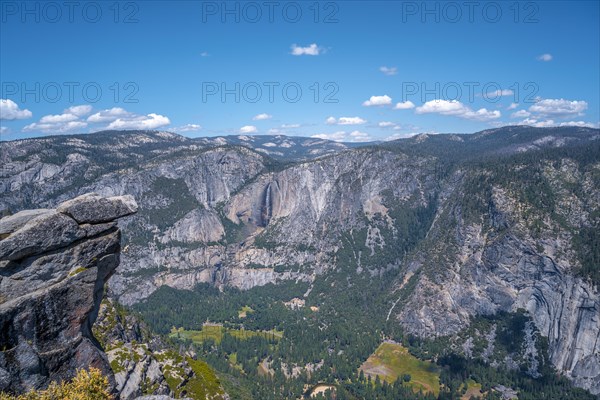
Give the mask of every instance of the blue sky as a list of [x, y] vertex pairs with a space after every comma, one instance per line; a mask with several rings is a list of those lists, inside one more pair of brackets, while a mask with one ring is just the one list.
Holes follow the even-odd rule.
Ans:
[[191, 137], [230, 134], [280, 134], [312, 136], [348, 141], [381, 140], [407, 136], [419, 132], [471, 132], [512, 123], [536, 126], [581, 125], [597, 127], [600, 120], [600, 10], [598, 1], [498, 2], [475, 1], [470, 7], [463, 2], [361, 1], [313, 2], [214, 2], [184, 1], [83, 2], [71, 9], [62, 2], [1, 1], [0, 6], [1, 138], [7, 140], [51, 134], [84, 133], [105, 129], [156, 129], [174, 131]]

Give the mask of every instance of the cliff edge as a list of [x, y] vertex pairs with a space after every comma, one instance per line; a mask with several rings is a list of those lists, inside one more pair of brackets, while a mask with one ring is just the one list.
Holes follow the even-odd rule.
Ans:
[[90, 193], [62, 203], [55, 209], [26, 210], [0, 219], [0, 391], [22, 393], [32, 389], [45, 388], [51, 381], [71, 379], [75, 374], [77, 369], [95, 367], [113, 379], [109, 363], [98, 342], [92, 334], [92, 327], [97, 317], [105, 285], [119, 264], [121, 235], [115, 219], [135, 213], [138, 206], [132, 196], [104, 197]]

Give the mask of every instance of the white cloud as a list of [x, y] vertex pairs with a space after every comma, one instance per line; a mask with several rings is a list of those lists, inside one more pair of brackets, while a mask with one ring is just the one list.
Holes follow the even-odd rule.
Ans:
[[549, 127], [556, 126], [555, 122], [552, 120], [546, 120], [540, 121], [536, 119], [532, 118], [527, 118], [521, 122], [521, 124], [526, 125], [537, 127]]
[[23, 132], [38, 131], [45, 133], [65, 133], [84, 128], [88, 126], [87, 122], [80, 120], [80, 118], [88, 114], [92, 111], [92, 107], [89, 105], [79, 105], [70, 107], [64, 110], [62, 114], [50, 115], [45, 115], [36, 123], [29, 124], [22, 129]]
[[530, 116], [531, 114], [531, 113], [525, 110], [519, 110], [511, 114], [511, 118], [526, 118]]
[[341, 125], [357, 125], [366, 123], [367, 121], [359, 117], [340, 117], [338, 120], [338, 124]]
[[425, 103], [421, 106], [416, 108], [416, 114], [433, 113], [438, 113], [446, 115], [455, 115], [459, 114], [464, 113], [467, 107], [460, 102], [456, 100], [432, 100]]
[[78, 106], [73, 106], [68, 108], [63, 111], [63, 114], [53, 115], [47, 115], [42, 117], [39, 122], [41, 124], [59, 124], [79, 120], [79, 118], [86, 115], [90, 113], [92, 109], [92, 107], [88, 105], [82, 105]]
[[490, 111], [484, 108], [474, 111], [467, 106], [456, 100], [431, 100], [416, 108], [416, 114], [437, 113], [443, 115], [455, 116], [461, 118], [480, 121], [487, 121], [500, 118], [501, 114], [500, 111], [494, 110], [495, 111]]
[[272, 115], [270, 115], [266, 113], [262, 113], [257, 115], [252, 118], [254, 120], [267, 120], [272, 118]]
[[199, 56], [204, 57], [208, 57], [211, 55], [207, 52], [205, 51], [199, 54], [201, 55]]
[[541, 54], [541, 55], [537, 57], [537, 60], [545, 62], [548, 62], [552, 60], [553, 58], [553, 56], [551, 54], [547, 53], [543, 54]]
[[395, 133], [391, 135], [384, 138], [384, 141], [391, 141], [406, 137], [406, 135], [399, 133]]
[[530, 112], [541, 116], [562, 117], [577, 115], [583, 115], [583, 111], [587, 109], [588, 105], [586, 101], [568, 101], [570, 100], [560, 99], [541, 99], [528, 108]]
[[340, 142], [366, 142], [372, 140], [371, 136], [367, 133], [356, 130], [349, 133], [345, 131], [339, 131], [331, 133], [327, 133], [317, 134], [310, 136], [313, 138], [317, 138], [326, 140], [330, 140]]
[[398, 110], [407, 109], [411, 109], [415, 107], [414, 103], [412, 103], [412, 102], [408, 100], [404, 102], [400, 102], [395, 105], [394, 109]]
[[363, 106], [380, 106], [391, 105], [392, 101], [392, 100], [388, 95], [385, 95], [381, 96], [371, 96], [370, 99], [362, 103]]
[[272, 135], [284, 135], [289, 134], [289, 130], [300, 128], [303, 125], [299, 124], [283, 124], [278, 127], [269, 129], [268, 133]]
[[495, 98], [505, 96], [510, 96], [514, 94], [513, 90], [507, 89], [498, 89], [498, 90], [490, 92], [487, 92], [486, 95], [487, 98]]
[[202, 126], [201, 126], [197, 124], [188, 124], [178, 127], [171, 128], [172, 131], [177, 132], [187, 132], [198, 131], [202, 129]]
[[69, 122], [47, 123], [41, 123], [41, 122], [29, 124], [22, 129], [23, 132], [39, 131], [45, 133], [64, 133], [69, 132], [87, 127], [87, 123], [80, 121], [67, 121]]
[[597, 128], [600, 126], [600, 122], [597, 124], [595, 124], [583, 121], [570, 121], [562, 122], [558, 123], [551, 119], [545, 120], [540, 120], [533, 118], [526, 118], [518, 124], [522, 125], [526, 125], [536, 127], [563, 127], [567, 126], [582, 127]]
[[92, 106], [88, 105], [81, 105], [77, 106], [74, 106], [70, 107], [63, 112], [74, 115], [80, 117], [89, 114], [92, 110]]
[[290, 54], [294, 55], [295, 56], [308, 55], [315, 56], [319, 55], [322, 51], [322, 49], [315, 43], [313, 43], [306, 47], [302, 47], [295, 44], [294, 43], [291, 47], [292, 50]]
[[67, 122], [74, 121], [78, 119], [78, 116], [68, 113], [63, 113], [65, 114], [51, 115], [47, 115], [42, 117], [39, 122], [43, 124], [57, 124]]
[[514, 103], [514, 102], [510, 104], [507, 108], [507, 110], [517, 109], [515, 108], [517, 108], [519, 104], [518, 103]]
[[405, 138], [410, 137], [418, 133], [395, 133], [385, 138], [384, 141], [390, 141]]
[[379, 68], [380, 71], [386, 75], [391, 76], [396, 75], [397, 73], [397, 67], [391, 67], [383, 66]]
[[566, 122], [562, 122], [557, 126], [573, 126], [580, 127], [599, 128], [600, 126], [600, 122], [599, 122], [595, 124], [583, 121], [568, 121]]
[[258, 130], [256, 126], [248, 125], [241, 127], [239, 130], [240, 133], [245, 134], [249, 134], [258, 132]]
[[[404, 131], [404, 133], [411, 132], [422, 132], [422, 128], [418, 126], [411, 124], [396, 124], [393, 128], [393, 130], [398, 131]], [[426, 132], [429, 133], [436, 133], [438, 132], [429, 131], [431, 132]]]
[[169, 118], [155, 113], [151, 113], [147, 115], [132, 115], [116, 119], [108, 125], [107, 129], [121, 129], [144, 130], [151, 130], [171, 124]]
[[[389, 130], [409, 132], [416, 132], [421, 129], [417, 126], [410, 124], [399, 124], [394, 122], [386, 121], [382, 121], [377, 124], [378, 127], [382, 129]], [[408, 133], [398, 133], [395, 135], [404, 135], [403, 137]]]
[[466, 119], [470, 119], [480, 121], [487, 121], [499, 118], [501, 117], [501, 112], [496, 110], [492, 111], [485, 108], [483, 108], [476, 111], [468, 111], [464, 113], [461, 117]]
[[88, 122], [95, 123], [110, 122], [115, 120], [121, 117], [125, 117], [133, 114], [122, 108], [114, 107], [115, 108], [107, 109], [103, 110], [91, 115], [87, 119]]
[[[45, 115], [36, 123], [29, 124], [22, 129], [24, 132], [33, 131], [39, 131], [45, 133], [64, 133], [82, 129], [87, 127], [89, 123], [110, 123], [102, 129], [129, 129], [150, 130], [169, 125], [171, 121], [167, 117], [153, 113], [146, 115], [138, 115], [117, 107], [109, 109], [102, 110], [91, 115], [85, 119], [84, 117], [92, 112], [92, 106], [87, 105], [71, 106], [64, 110], [62, 114], [50, 115]], [[190, 124], [183, 127], [173, 129], [186, 129], [191, 130], [199, 125]]]
[[366, 123], [367, 121], [359, 117], [340, 117], [338, 120], [334, 117], [330, 117], [325, 121], [329, 125], [358, 125]]
[[[138, 115], [119, 107], [114, 107], [110, 109], [104, 109], [89, 116], [86, 121], [90, 123], [110, 123], [104, 128], [109, 129], [129, 129], [150, 130], [171, 124], [169, 118], [155, 113], [151, 113], [147, 115]], [[90, 108], [86, 114], [92, 111], [90, 106]], [[180, 128], [174, 128], [175, 130]]]
[[8, 127], [2, 126], [0, 126], [0, 134], [7, 134], [8, 132]]
[[9, 99], [0, 99], [0, 120], [8, 120], [23, 119], [32, 118], [32, 112], [26, 109], [21, 110], [17, 104], [13, 101]]
[[359, 130], [354, 131], [350, 133], [351, 142], [365, 142], [370, 141], [372, 140], [371, 136], [367, 133], [358, 131]]
[[317, 138], [326, 140], [339, 141], [344, 141], [345, 137], [347, 136], [345, 131], [337, 131], [339, 132], [329, 133], [317, 134], [310, 136], [313, 138]]

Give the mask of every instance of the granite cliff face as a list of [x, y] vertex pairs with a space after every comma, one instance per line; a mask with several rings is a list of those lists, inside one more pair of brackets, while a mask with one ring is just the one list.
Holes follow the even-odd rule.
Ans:
[[[457, 200], [457, 196], [481, 196], [467, 189], [467, 177], [457, 178], [458, 184], [441, 206], [436, 221], [424, 243], [426, 251], [415, 254], [409, 262], [407, 274], [419, 276], [415, 291], [406, 305], [396, 311], [397, 319], [412, 333], [425, 337], [453, 335], [468, 326], [472, 317], [479, 315], [492, 315], [500, 311], [511, 312], [526, 310], [540, 333], [549, 339], [549, 355], [553, 364], [577, 384], [596, 394], [600, 393], [600, 294], [598, 286], [576, 272], [579, 263], [573, 237], [583, 230], [597, 226], [599, 175], [599, 163], [584, 167], [567, 158], [555, 163], [541, 163], [541, 174], [546, 177], [554, 206], [536, 207], [522, 197], [522, 182], [504, 182], [495, 178], [489, 170], [473, 171], [474, 175], [489, 174], [492, 182], [485, 206], [487, 210], [475, 216], [465, 216], [465, 202]], [[401, 290], [405, 279], [401, 279], [396, 287]], [[576, 191], [571, 185], [580, 185]], [[586, 247], [585, 253], [593, 251]]]
[[[144, 300], [164, 284], [177, 289], [191, 289], [201, 282], [244, 289], [285, 281], [317, 282], [321, 276], [345, 263], [352, 266], [348, 279], [362, 274], [379, 275], [386, 271], [397, 271], [398, 278], [387, 309], [379, 311], [414, 334], [425, 337], [452, 335], [465, 329], [474, 316], [527, 310], [539, 333], [548, 338], [550, 358], [557, 369], [591, 392], [600, 393], [600, 362], [598, 358], [599, 308], [598, 287], [582, 271], [593, 242], [582, 240], [582, 232], [593, 232], [600, 224], [600, 166], [598, 129], [507, 127], [466, 135], [426, 135], [365, 148], [352, 148], [306, 139], [236, 137], [192, 140], [164, 132], [120, 132], [18, 141], [2, 144], [0, 183], [0, 210], [18, 211], [30, 206], [53, 207], [69, 198], [91, 191], [107, 196], [134, 195], [141, 207], [138, 213], [122, 222], [124, 248], [121, 267], [109, 284], [116, 298], [127, 306]], [[284, 162], [287, 153], [294, 162]], [[348, 255], [347, 243], [354, 244]]]
[[95, 194], [88, 194], [60, 204], [56, 209], [22, 211], [0, 219], [0, 348], [0, 390], [18, 393], [47, 386], [52, 381], [69, 379], [73, 377], [77, 369], [95, 367], [107, 375], [112, 376], [108, 362], [91, 330], [97, 316], [105, 285], [118, 266], [121, 236], [114, 220], [137, 212], [137, 205], [131, 196], [105, 198]]

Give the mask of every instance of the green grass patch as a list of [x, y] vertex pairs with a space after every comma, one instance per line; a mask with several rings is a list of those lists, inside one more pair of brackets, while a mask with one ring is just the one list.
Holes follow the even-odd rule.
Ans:
[[239, 319], [240, 318], [246, 318], [247, 314], [252, 313], [255, 311], [250, 307], [246, 305], [247, 306], [243, 306], [238, 312]]
[[200, 344], [207, 340], [211, 340], [215, 342], [215, 344], [220, 344], [224, 334], [226, 333], [235, 338], [243, 340], [258, 336], [267, 339], [271, 339], [278, 340], [282, 338], [284, 332], [275, 330], [265, 331], [256, 331], [241, 329], [236, 329], [228, 328], [218, 325], [206, 325], [200, 330], [185, 330], [181, 328], [172, 330], [168, 337], [180, 340], [190, 340], [195, 343]]
[[360, 367], [366, 376], [370, 376], [374, 378], [378, 376], [389, 383], [394, 383], [397, 379], [401, 379], [406, 375], [410, 375], [410, 381], [407, 383], [412, 386], [416, 391], [421, 390], [425, 392], [430, 392], [437, 396], [440, 390], [440, 374], [439, 367], [430, 362], [420, 360], [410, 354], [406, 348], [399, 344], [383, 342], [376, 350]]
[[190, 379], [189, 379], [179, 394], [199, 399], [212, 398], [215, 396], [224, 394], [221, 388], [220, 380], [206, 362], [199, 360], [195, 360], [190, 357], [186, 357], [186, 360], [196, 375]]
[[482, 385], [478, 383], [472, 379], [468, 379], [466, 383], [466, 385], [465, 392], [461, 398], [461, 400], [469, 400], [474, 397], [475, 398], [481, 397], [482, 395]]
[[236, 368], [238, 370], [243, 373], [244, 373], [244, 371], [243, 366], [238, 363], [237, 357], [237, 353], [235, 352], [228, 355], [228, 359], [232, 367]]

